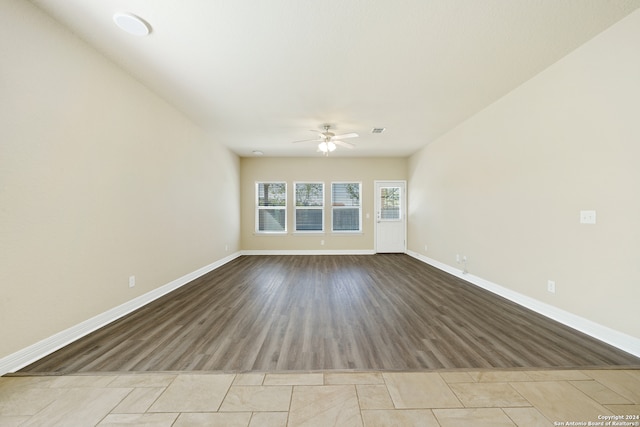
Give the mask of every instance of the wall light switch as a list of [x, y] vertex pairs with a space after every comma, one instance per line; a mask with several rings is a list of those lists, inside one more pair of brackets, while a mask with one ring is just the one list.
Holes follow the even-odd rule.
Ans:
[[580, 213], [580, 223], [583, 224], [596, 224], [596, 211], [594, 210], [581, 210]]
[[553, 293], [557, 292], [556, 291], [556, 286], [555, 281], [549, 280], [548, 281], [547, 288], [548, 292]]

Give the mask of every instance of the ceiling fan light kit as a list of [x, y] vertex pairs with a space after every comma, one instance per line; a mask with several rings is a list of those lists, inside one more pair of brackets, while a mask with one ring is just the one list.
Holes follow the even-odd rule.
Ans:
[[336, 146], [333, 142], [329, 141], [327, 142], [321, 142], [318, 146], [318, 151], [325, 153], [331, 152], [335, 151], [336, 147]]

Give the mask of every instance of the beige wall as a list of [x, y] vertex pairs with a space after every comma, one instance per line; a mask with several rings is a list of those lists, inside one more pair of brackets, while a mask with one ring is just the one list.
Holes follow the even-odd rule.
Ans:
[[[350, 158], [322, 157], [312, 158], [241, 158], [241, 181], [242, 207], [241, 222], [242, 236], [241, 245], [243, 250], [278, 250], [333, 251], [337, 250], [360, 251], [372, 251], [374, 247], [374, 180], [406, 180], [407, 158]], [[255, 233], [255, 184], [259, 181], [287, 181], [288, 201], [287, 217], [288, 231], [286, 235], [264, 235]], [[293, 232], [293, 183], [297, 181], [320, 181], [325, 183], [325, 234], [305, 234]], [[362, 234], [331, 233], [330, 194], [330, 182], [351, 180], [362, 182]]]
[[[7, 0], [0, 3], [0, 359], [239, 250], [239, 159], [225, 148], [210, 140], [181, 114], [27, 2]], [[137, 286], [128, 288], [128, 276], [136, 275]]]
[[[640, 338], [640, 128], [640, 14], [639, 10], [413, 156], [409, 165], [409, 249], [451, 266], [456, 266], [455, 254], [467, 255], [470, 273], [616, 330]], [[579, 210], [597, 210], [597, 225], [579, 225]], [[556, 281], [556, 294], [547, 293], [547, 280]]]

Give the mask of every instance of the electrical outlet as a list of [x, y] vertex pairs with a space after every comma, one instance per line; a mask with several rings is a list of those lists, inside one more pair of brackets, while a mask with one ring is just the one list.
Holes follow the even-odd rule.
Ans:
[[581, 211], [580, 212], [580, 223], [583, 224], [596, 224], [596, 211], [594, 210], [583, 210]]
[[463, 271], [462, 272], [463, 274], [467, 274], [468, 273], [467, 266], [467, 261], [468, 259], [466, 255], [463, 255], [462, 258]]
[[321, 246], [325, 244], [325, 241], [323, 240], [321, 240], [320, 243]]
[[553, 293], [557, 292], [556, 291], [556, 286], [555, 281], [549, 280], [548, 279], [547, 288], [548, 292]]
[[228, 252], [229, 250], [229, 245], [227, 245], [229, 244], [225, 245], [225, 252]]
[[136, 281], [135, 276], [131, 275], [133, 276], [129, 276], [129, 281], [128, 281], [130, 289], [131, 287], [132, 289], [135, 285]]
[[428, 249], [428, 245], [426, 243], [424, 246], [424, 250], [426, 253]]
[[460, 260], [460, 255], [458, 254], [456, 254], [456, 262], [459, 263], [460, 263], [461, 259]]

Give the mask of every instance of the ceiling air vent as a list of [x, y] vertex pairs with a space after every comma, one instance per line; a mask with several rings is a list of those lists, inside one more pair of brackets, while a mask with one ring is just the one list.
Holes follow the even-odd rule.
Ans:
[[384, 132], [385, 128], [373, 128], [371, 132], [371, 133], [376, 134], [380, 134]]

